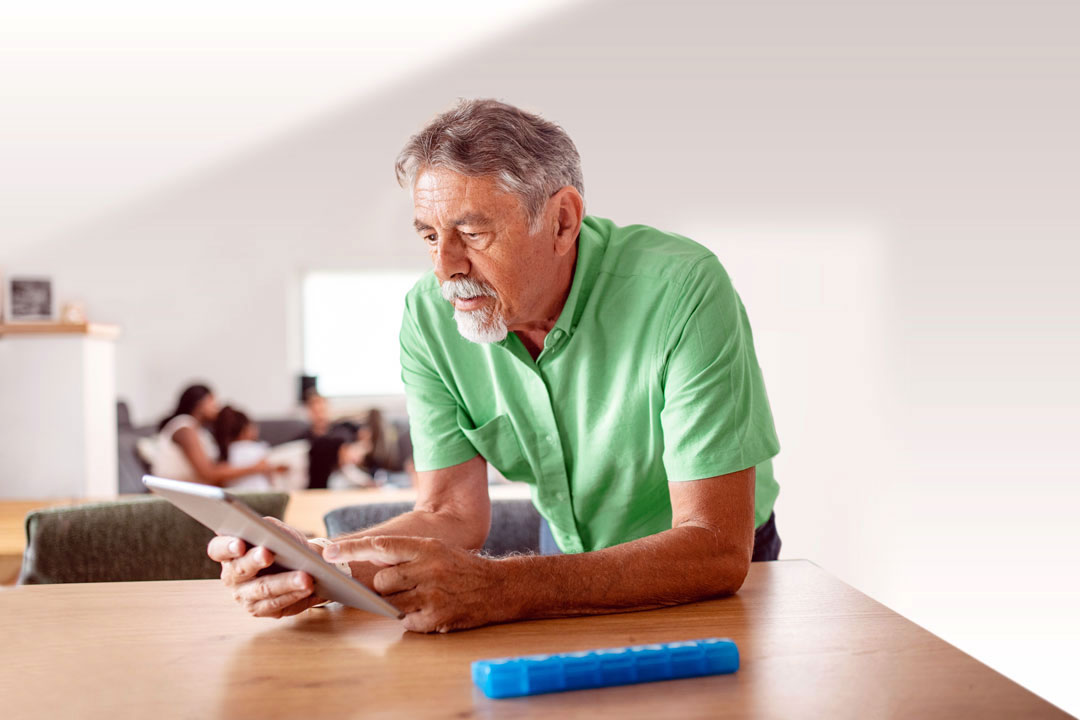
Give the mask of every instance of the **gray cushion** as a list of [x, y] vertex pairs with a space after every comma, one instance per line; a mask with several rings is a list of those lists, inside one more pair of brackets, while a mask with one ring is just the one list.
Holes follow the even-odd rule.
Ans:
[[[115, 501], [45, 509], [29, 513], [26, 520], [27, 541], [19, 584], [35, 584], [215, 578], [220, 576], [220, 565], [210, 560], [206, 553], [207, 545], [214, 533], [163, 499], [156, 497], [142, 497]], [[273, 492], [235, 492], [257, 512], [281, 519], [289, 499], [288, 494]]]
[[139, 457], [136, 446], [141, 438], [155, 436], [156, 428], [150, 426], [142, 428], [119, 429], [117, 437], [118, 443], [118, 493], [123, 494], [138, 494], [148, 492], [141, 480], [142, 476], [148, 473], [151, 468]]
[[[492, 502], [492, 519], [490, 531], [483, 550], [492, 555], [505, 555], [512, 552], [537, 553], [539, 549], [540, 515], [529, 500], [502, 500]], [[412, 503], [398, 502], [349, 506], [333, 510], [325, 515], [324, 520], [329, 536], [333, 537], [367, 528], [413, 509]]]

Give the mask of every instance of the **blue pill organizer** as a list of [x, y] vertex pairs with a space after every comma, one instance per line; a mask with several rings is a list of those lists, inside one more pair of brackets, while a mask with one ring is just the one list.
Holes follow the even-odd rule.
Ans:
[[614, 686], [683, 678], [732, 673], [739, 668], [738, 648], [731, 639], [710, 638], [696, 640], [544, 655], [478, 660], [471, 663], [473, 683], [490, 698], [505, 698], [582, 689]]

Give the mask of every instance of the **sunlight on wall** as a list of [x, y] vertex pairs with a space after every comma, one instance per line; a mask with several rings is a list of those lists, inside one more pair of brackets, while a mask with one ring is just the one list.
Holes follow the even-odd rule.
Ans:
[[868, 490], [880, 491], [890, 482], [879, 459], [888, 452], [891, 434], [884, 388], [888, 369], [882, 350], [884, 318], [883, 241], [877, 229], [809, 220], [801, 224], [790, 219], [782, 225], [703, 226], [687, 233], [713, 250], [727, 270], [748, 311], [782, 450], [774, 462], [781, 491], [776, 508], [778, 528], [784, 543], [782, 558], [810, 557], [843, 579], [864, 581], [880, 567], [873, 560], [874, 534], [862, 532], [876, 523], [877, 507], [865, 500]]

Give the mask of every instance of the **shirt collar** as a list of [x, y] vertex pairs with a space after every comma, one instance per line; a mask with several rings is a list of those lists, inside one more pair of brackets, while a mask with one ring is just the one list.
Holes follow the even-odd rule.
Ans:
[[[606, 237], [598, 227], [599, 223], [589, 216], [584, 217], [577, 240], [577, 254], [571, 287], [559, 316], [545, 340], [545, 348], [554, 348], [572, 336], [584, 312], [601, 267], [606, 247]], [[514, 333], [509, 333], [507, 337], [494, 344], [508, 349], [512, 346], [507, 343], [521, 343]]]
[[603, 256], [603, 239], [600, 234], [592, 225], [591, 218], [586, 217], [582, 223], [577, 242], [577, 255], [572, 283], [563, 308], [551, 332], [569, 337], [573, 334], [583, 314], [598, 274]]

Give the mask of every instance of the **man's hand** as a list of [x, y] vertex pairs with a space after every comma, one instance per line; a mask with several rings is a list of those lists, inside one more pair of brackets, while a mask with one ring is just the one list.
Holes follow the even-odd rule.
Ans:
[[356, 539], [338, 541], [324, 549], [323, 555], [329, 562], [366, 561], [382, 567], [374, 576], [374, 589], [404, 614], [403, 623], [408, 630], [419, 632], [447, 632], [512, 619], [513, 611], [507, 607], [508, 599], [499, 562], [462, 549], [452, 547], [437, 539], [396, 536], [370, 536]]
[[[247, 549], [243, 540], [226, 536], [215, 536], [209, 544], [207, 552], [210, 558], [222, 564], [221, 580], [232, 590], [234, 599], [254, 616], [279, 618], [294, 615], [320, 603], [323, 599], [313, 595], [313, 580], [309, 574], [301, 571], [292, 571], [256, 577], [256, 573], [274, 563], [274, 554], [262, 547]], [[266, 518], [302, 542], [307, 542], [303, 534], [272, 517]], [[321, 548], [312, 544], [308, 545], [316, 552], [321, 552]]]

